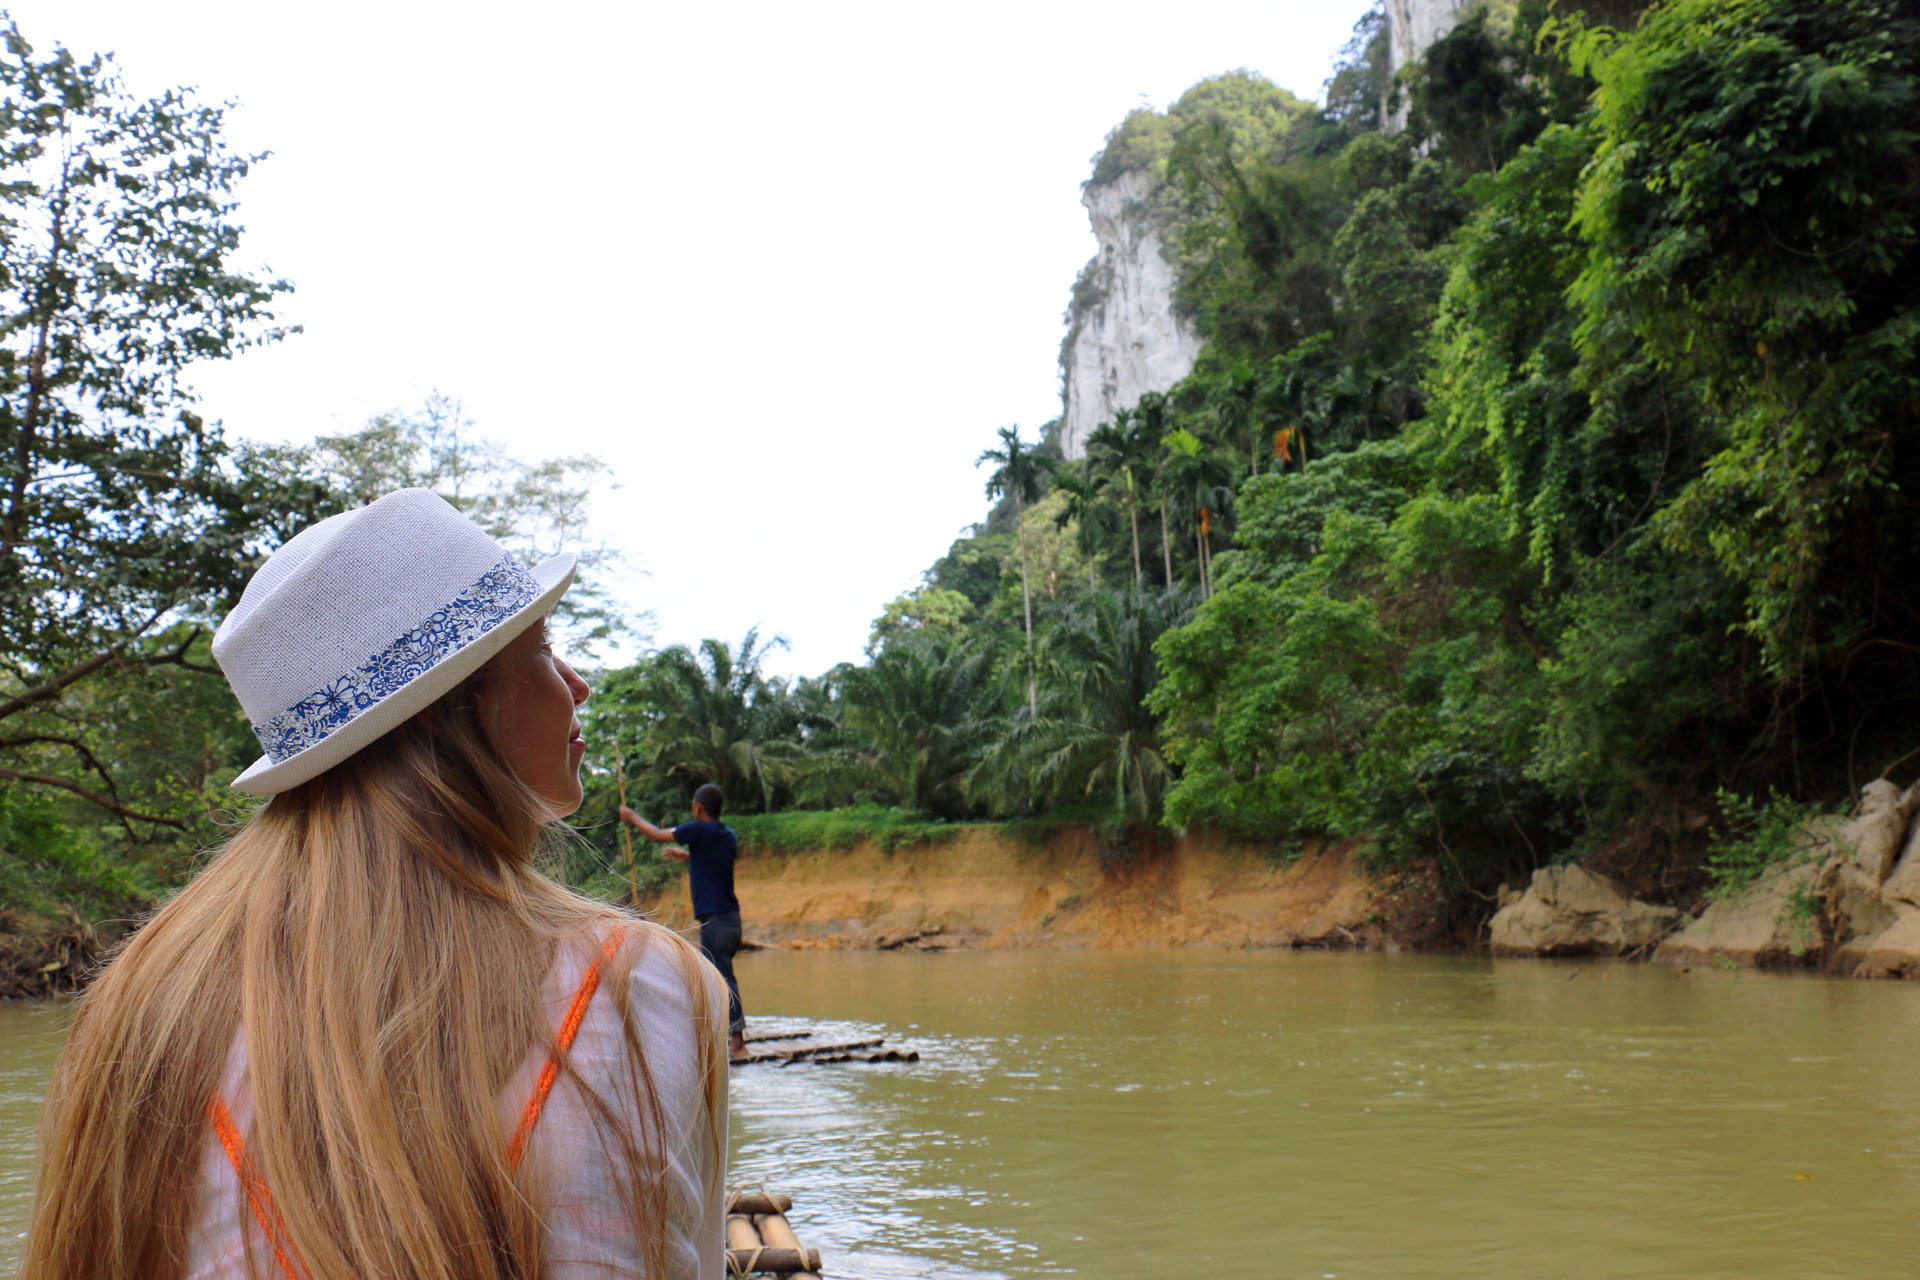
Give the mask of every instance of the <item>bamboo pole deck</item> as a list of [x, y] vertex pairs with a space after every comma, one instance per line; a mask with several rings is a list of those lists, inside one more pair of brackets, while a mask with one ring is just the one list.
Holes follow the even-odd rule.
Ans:
[[776, 1274], [792, 1280], [819, 1280], [821, 1266], [820, 1251], [802, 1246], [785, 1214], [793, 1206], [790, 1195], [758, 1191], [729, 1193], [726, 1231], [728, 1275], [745, 1276], [754, 1273]]
[[807, 1031], [754, 1032], [745, 1037], [750, 1051], [745, 1058], [736, 1061], [735, 1066], [771, 1063], [788, 1066], [803, 1062], [814, 1063], [835, 1063], [853, 1061], [872, 1063], [889, 1062], [918, 1062], [918, 1051], [885, 1048], [882, 1036], [839, 1041], [818, 1041]]

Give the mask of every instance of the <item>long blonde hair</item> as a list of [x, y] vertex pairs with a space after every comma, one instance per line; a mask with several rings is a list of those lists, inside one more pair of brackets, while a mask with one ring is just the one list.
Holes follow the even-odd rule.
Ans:
[[[243, 1027], [254, 1112], [247, 1144], [308, 1276], [534, 1280], [541, 1274], [539, 1188], [509, 1165], [497, 1097], [529, 1056], [554, 1044], [542, 1005], [542, 984], [560, 946], [618, 922], [627, 934], [608, 971], [623, 975], [644, 946], [672, 947], [706, 1033], [699, 1037], [710, 1115], [724, 1082], [716, 1019], [695, 951], [672, 933], [566, 891], [534, 868], [546, 811], [487, 744], [475, 710], [487, 670], [343, 764], [268, 802], [170, 903], [139, 931], [83, 998], [42, 1114], [37, 1192], [22, 1280], [168, 1280], [184, 1271], [211, 1132], [206, 1111]], [[636, 1224], [664, 1221], [663, 1126], [624, 982], [605, 982], [603, 996], [619, 1003], [632, 1077], [625, 1099], [588, 1098], [604, 1138], [626, 1166], [617, 1176]], [[646, 1229], [648, 1275], [661, 1273], [663, 1233]], [[640, 1132], [615, 1122], [641, 1098]]]

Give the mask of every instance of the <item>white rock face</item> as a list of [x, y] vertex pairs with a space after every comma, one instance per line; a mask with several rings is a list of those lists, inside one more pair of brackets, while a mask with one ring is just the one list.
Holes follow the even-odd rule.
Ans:
[[1084, 313], [1071, 346], [1063, 353], [1064, 401], [1060, 443], [1067, 459], [1084, 457], [1087, 436], [1122, 408], [1131, 408], [1145, 391], [1165, 391], [1191, 371], [1203, 343], [1198, 333], [1174, 312], [1175, 269], [1162, 252], [1162, 238], [1149, 213], [1147, 201], [1160, 179], [1145, 171], [1131, 171], [1105, 186], [1088, 186], [1082, 195], [1099, 245], [1091, 280], [1102, 298]]
[[[1158, 174], [1136, 169], [1105, 185], [1085, 187], [1082, 198], [1100, 247], [1089, 280], [1101, 300], [1085, 310], [1071, 344], [1062, 352], [1064, 405], [1059, 440], [1067, 459], [1084, 457], [1087, 437], [1119, 409], [1132, 407], [1144, 392], [1166, 390], [1190, 372], [1203, 344], [1198, 333], [1174, 312], [1175, 269], [1164, 255], [1162, 237], [1146, 206], [1160, 180]], [[1463, 15], [1488, 0], [1386, 0], [1392, 68], [1396, 74], [1454, 27]], [[1405, 123], [1404, 105], [1387, 127], [1400, 129]]]
[[[1391, 71], [1395, 76], [1421, 56], [1431, 45], [1449, 32], [1466, 12], [1473, 8], [1481, 0], [1386, 0], [1385, 9], [1388, 27]], [[1389, 132], [1397, 132], [1405, 126], [1407, 114], [1407, 104], [1403, 96], [1401, 105], [1388, 116], [1385, 126]]]

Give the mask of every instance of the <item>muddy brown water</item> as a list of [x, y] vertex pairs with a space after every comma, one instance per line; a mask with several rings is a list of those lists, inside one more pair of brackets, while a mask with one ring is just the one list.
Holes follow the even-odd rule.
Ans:
[[[745, 1067], [733, 1075], [733, 1184], [792, 1191], [796, 1228], [838, 1277], [1185, 1277], [1200, 1274], [1305, 1277], [1896, 1277], [1916, 1274], [1911, 1218], [1920, 1198], [1920, 987], [1701, 969], [1377, 955], [1268, 952], [761, 953], [741, 957], [739, 972], [754, 1024], [876, 1033], [922, 1054], [918, 1064]], [[13, 1272], [30, 1191], [31, 1127], [66, 1017], [60, 1005], [0, 1006], [0, 1276]]]

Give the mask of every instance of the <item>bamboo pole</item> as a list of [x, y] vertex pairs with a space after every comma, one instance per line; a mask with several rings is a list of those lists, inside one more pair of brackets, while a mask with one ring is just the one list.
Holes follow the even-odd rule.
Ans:
[[727, 1248], [730, 1253], [755, 1250], [763, 1248], [765, 1243], [749, 1217], [738, 1213], [728, 1216], [726, 1224], [726, 1234]]
[[769, 1248], [791, 1250], [797, 1255], [803, 1256], [811, 1254], [811, 1266], [792, 1273], [790, 1280], [817, 1280], [818, 1263], [819, 1255], [817, 1251], [808, 1250], [801, 1244], [783, 1215], [777, 1213], [755, 1217], [755, 1222], [762, 1237]]
[[754, 1272], [769, 1272], [790, 1275], [817, 1273], [820, 1267], [820, 1255], [818, 1250], [809, 1248], [800, 1250], [764, 1248], [749, 1250], [731, 1249], [727, 1249], [727, 1265], [729, 1274], [738, 1275]]
[[727, 1193], [726, 1262], [728, 1276], [743, 1277], [751, 1273], [772, 1273], [794, 1280], [818, 1280], [822, 1254], [801, 1244], [784, 1215], [793, 1202], [790, 1195], [759, 1190]]
[[729, 1192], [726, 1210], [729, 1214], [760, 1215], [778, 1213], [783, 1214], [792, 1208], [792, 1197], [784, 1193], [772, 1193], [761, 1191]]
[[[639, 905], [630, 830], [625, 820], [621, 818], [620, 825], [629, 881], [630, 905], [637, 909]], [[616, 737], [613, 744], [616, 761], [616, 776], [619, 802], [622, 809], [627, 805], [622, 754]]]
[[799, 1251], [802, 1247], [786, 1218], [782, 1214], [775, 1213], [756, 1216], [755, 1223], [762, 1239], [767, 1247]]
[[746, 1064], [775, 1061], [786, 1062], [805, 1060], [812, 1055], [850, 1052], [856, 1050], [874, 1048], [884, 1043], [882, 1037], [830, 1044], [809, 1045], [788, 1049], [763, 1051], [751, 1054], [741, 1062]]

